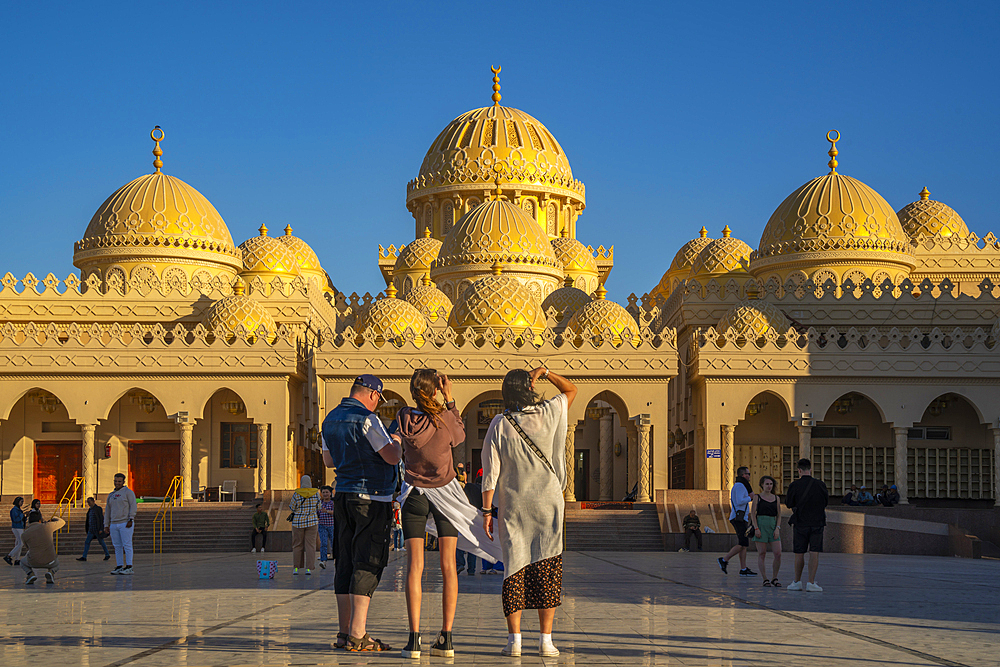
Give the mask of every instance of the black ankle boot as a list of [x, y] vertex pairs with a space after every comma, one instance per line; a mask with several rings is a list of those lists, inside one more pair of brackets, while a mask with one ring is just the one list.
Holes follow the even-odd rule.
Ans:
[[431, 656], [454, 657], [455, 654], [452, 643], [452, 631], [440, 631], [436, 641], [432, 646], [431, 651]]
[[409, 632], [409, 639], [405, 647], [402, 651], [402, 658], [421, 658], [420, 633], [418, 632]]

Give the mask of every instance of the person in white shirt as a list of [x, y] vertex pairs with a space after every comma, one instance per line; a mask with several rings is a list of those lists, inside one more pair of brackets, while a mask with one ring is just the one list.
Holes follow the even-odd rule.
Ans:
[[758, 574], [751, 570], [746, 563], [749, 540], [747, 533], [749, 525], [749, 507], [753, 492], [750, 482], [750, 473], [748, 467], [738, 467], [737, 472], [737, 479], [731, 491], [731, 510], [729, 519], [735, 530], [738, 542], [724, 557], [718, 557], [718, 563], [723, 572], [727, 573], [728, 562], [735, 556], [739, 556], [741, 569], [739, 575], [745, 577], [753, 577]]
[[125, 474], [117, 473], [114, 477], [114, 491], [108, 495], [104, 520], [105, 528], [109, 530], [115, 548], [116, 566], [110, 574], [119, 575], [133, 575], [132, 563], [133, 555], [132, 541], [137, 507], [135, 493], [125, 486]]

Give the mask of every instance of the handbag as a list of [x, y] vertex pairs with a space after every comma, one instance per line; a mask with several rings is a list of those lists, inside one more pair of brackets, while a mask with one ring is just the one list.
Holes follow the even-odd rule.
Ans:
[[295, 516], [295, 512], [293, 510], [288, 516], [286, 520], [290, 523], [294, 521]]
[[528, 445], [535, 454], [546, 466], [554, 475], [555, 473], [554, 469], [549, 461], [541, 451], [527, 435], [522, 428], [509, 412], [505, 410], [504, 415], [515, 430]]

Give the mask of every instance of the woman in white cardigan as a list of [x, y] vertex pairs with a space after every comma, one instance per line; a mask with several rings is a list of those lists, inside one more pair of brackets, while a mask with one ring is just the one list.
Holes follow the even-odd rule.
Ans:
[[[505, 570], [502, 599], [509, 634], [507, 646], [500, 652], [507, 656], [521, 656], [520, 620], [523, 609], [538, 609], [541, 635], [539, 646], [540, 656], [551, 657], [559, 655], [551, 640], [555, 609], [561, 602], [562, 558], [562, 533], [564, 509], [563, 491], [566, 481], [565, 445], [567, 429], [567, 412], [578, 390], [571, 382], [541, 366], [531, 371], [513, 370], [506, 375], [502, 387], [505, 412], [492, 420], [483, 445], [483, 522], [487, 534], [494, 540], [492, 509], [495, 494], [498, 516], [496, 536], [502, 547]], [[544, 402], [535, 391], [536, 382], [547, 379], [561, 393]]]

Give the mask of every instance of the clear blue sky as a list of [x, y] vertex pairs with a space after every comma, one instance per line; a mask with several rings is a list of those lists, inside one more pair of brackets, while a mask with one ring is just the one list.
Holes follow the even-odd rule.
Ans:
[[923, 185], [959, 212], [975, 233], [1000, 232], [996, 217], [998, 139], [1000, 3], [671, 3], [644, 3], [257, 3], [65, 3], [3, 3], [0, 94], [0, 272], [69, 275], [73, 248], [97, 207], [119, 186], [152, 169], [150, 128], [164, 127], [164, 171], [191, 183], [215, 204], [239, 244], [263, 222], [275, 230], [288, 224], [316, 250], [339, 290], [375, 293], [384, 287], [376, 267], [377, 245], [412, 241], [413, 222], [405, 207], [405, 183], [416, 175], [426, 149], [444, 126], [462, 112], [490, 104], [491, 65], [502, 64], [503, 103], [524, 110], [545, 123], [567, 151], [575, 176], [587, 185], [587, 209], [578, 224], [582, 242], [616, 246], [608, 296], [620, 301], [653, 288], [678, 248], [705, 225], [715, 237], [725, 224], [754, 248], [771, 213], [791, 190], [826, 171], [827, 129], [840, 130], [840, 170], [877, 189], [896, 210], [914, 199]]

